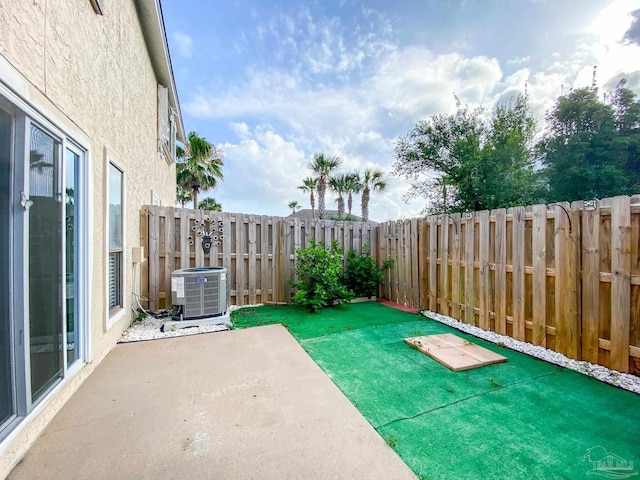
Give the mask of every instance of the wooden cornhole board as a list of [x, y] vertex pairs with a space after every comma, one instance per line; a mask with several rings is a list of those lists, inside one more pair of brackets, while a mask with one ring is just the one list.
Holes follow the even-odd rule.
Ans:
[[474, 344], [452, 334], [441, 334], [434, 335], [405, 338], [404, 342], [432, 358], [441, 364], [454, 371], [459, 371], [466, 370], [497, 363], [506, 362], [507, 358], [491, 351], [487, 349]]

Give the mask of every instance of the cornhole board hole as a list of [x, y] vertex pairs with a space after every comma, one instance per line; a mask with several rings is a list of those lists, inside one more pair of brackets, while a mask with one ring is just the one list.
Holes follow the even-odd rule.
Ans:
[[466, 370], [497, 363], [506, 362], [507, 358], [480, 346], [474, 344], [464, 339], [452, 334], [440, 334], [434, 335], [405, 338], [404, 342], [416, 349], [432, 358], [441, 364], [454, 371], [459, 371]]

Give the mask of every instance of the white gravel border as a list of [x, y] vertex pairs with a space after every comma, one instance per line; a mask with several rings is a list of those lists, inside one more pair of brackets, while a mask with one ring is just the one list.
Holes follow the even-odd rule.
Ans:
[[[171, 318], [161, 318], [159, 319], [149, 316], [144, 319], [134, 322], [128, 329], [124, 331], [118, 343], [126, 343], [167, 338], [207, 333], [230, 330], [228, 325], [203, 325], [205, 326], [177, 329], [171, 331], [161, 332], [160, 329], [163, 324]], [[249, 305], [237, 306], [233, 305], [229, 307], [229, 312], [239, 309], [262, 306], [262, 304]]]
[[612, 370], [600, 365], [594, 364], [584, 361], [579, 361], [571, 359], [562, 354], [546, 348], [521, 341], [464, 323], [447, 316], [427, 310], [419, 312], [426, 317], [482, 339], [528, 355], [572, 370], [612, 385], [635, 393], [640, 394], [640, 377]]

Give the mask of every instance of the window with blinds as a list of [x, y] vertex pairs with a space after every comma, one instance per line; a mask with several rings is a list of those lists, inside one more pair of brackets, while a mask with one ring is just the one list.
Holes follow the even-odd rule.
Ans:
[[108, 183], [108, 245], [109, 249], [108, 254], [108, 306], [110, 313], [123, 306], [122, 288], [123, 280], [122, 274], [123, 254], [123, 207], [123, 172], [114, 165], [109, 162]]

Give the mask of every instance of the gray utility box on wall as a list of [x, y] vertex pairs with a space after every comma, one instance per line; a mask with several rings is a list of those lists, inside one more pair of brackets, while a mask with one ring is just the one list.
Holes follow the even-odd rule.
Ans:
[[201, 320], [213, 320], [206, 323], [228, 323], [229, 319], [227, 300], [227, 270], [223, 267], [203, 267], [199, 268], [188, 268], [173, 271], [171, 277], [171, 302], [174, 307], [180, 307], [180, 321]]

